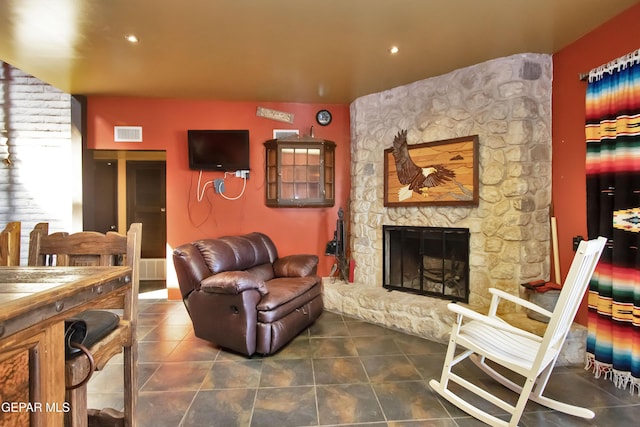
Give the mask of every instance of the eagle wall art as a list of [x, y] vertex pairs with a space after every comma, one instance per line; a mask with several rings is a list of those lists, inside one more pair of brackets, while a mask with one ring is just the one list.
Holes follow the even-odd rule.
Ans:
[[407, 144], [407, 130], [402, 130], [395, 136], [392, 147], [385, 150], [385, 177], [384, 202], [385, 206], [413, 206], [426, 204], [443, 205], [478, 205], [478, 135], [434, 142]]

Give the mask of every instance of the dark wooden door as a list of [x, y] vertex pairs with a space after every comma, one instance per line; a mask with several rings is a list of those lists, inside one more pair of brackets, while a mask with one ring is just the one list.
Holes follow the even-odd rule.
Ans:
[[94, 224], [91, 230], [97, 231], [103, 233], [110, 231], [117, 231], [117, 226], [118, 222], [117, 215], [117, 161], [105, 160], [94, 160], [94, 189], [93, 193], [94, 219]]
[[143, 223], [141, 258], [166, 258], [166, 163], [162, 161], [127, 161], [126, 165], [127, 173], [127, 228], [131, 223], [138, 222]]

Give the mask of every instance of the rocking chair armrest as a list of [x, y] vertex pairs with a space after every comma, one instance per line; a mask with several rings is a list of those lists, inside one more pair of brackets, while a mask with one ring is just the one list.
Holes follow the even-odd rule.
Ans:
[[516, 327], [497, 317], [482, 314], [460, 305], [453, 303], [449, 303], [447, 306], [449, 310], [457, 314], [458, 316], [458, 323], [461, 323], [463, 318], [466, 317], [489, 325], [497, 329], [533, 340], [538, 342], [542, 342], [542, 337]]
[[494, 295], [491, 305], [490, 310], [490, 315], [495, 315], [497, 308], [497, 304], [499, 303], [499, 299], [504, 299], [514, 303], [523, 307], [534, 311], [550, 318], [552, 317], [553, 313], [547, 310], [540, 306], [529, 301], [495, 288], [489, 288], [489, 292]]

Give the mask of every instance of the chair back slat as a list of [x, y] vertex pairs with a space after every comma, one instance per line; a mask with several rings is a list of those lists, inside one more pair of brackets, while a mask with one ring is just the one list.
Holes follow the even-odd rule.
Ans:
[[550, 347], [561, 347], [570, 329], [576, 314], [607, 241], [603, 236], [594, 240], [581, 242], [577, 250], [564, 283], [545, 333], [541, 347], [541, 352]]
[[21, 227], [21, 222], [9, 222], [5, 227], [5, 228], [0, 234], [0, 266], [20, 266], [20, 249]]
[[105, 234], [89, 231], [70, 234], [63, 232], [58, 232], [47, 235], [43, 228], [37, 228], [31, 233], [30, 241], [29, 265], [70, 266], [104, 266], [125, 265], [127, 252], [127, 237], [118, 233], [110, 232]]
[[40, 242], [42, 237], [48, 235], [49, 225], [43, 222], [44, 223], [37, 223], [33, 229], [30, 233], [29, 239], [28, 258], [27, 262], [29, 266], [42, 266], [47, 264], [44, 261], [44, 257], [40, 256]]

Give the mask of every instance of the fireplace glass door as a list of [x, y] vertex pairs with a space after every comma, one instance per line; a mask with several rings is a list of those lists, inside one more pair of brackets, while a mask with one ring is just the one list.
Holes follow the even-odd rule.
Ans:
[[464, 228], [416, 227], [408, 226], [383, 226], [384, 245], [383, 250], [383, 287], [392, 290], [397, 290], [438, 297], [450, 300], [468, 302], [469, 284], [469, 267], [468, 263], [469, 251], [469, 230]]

